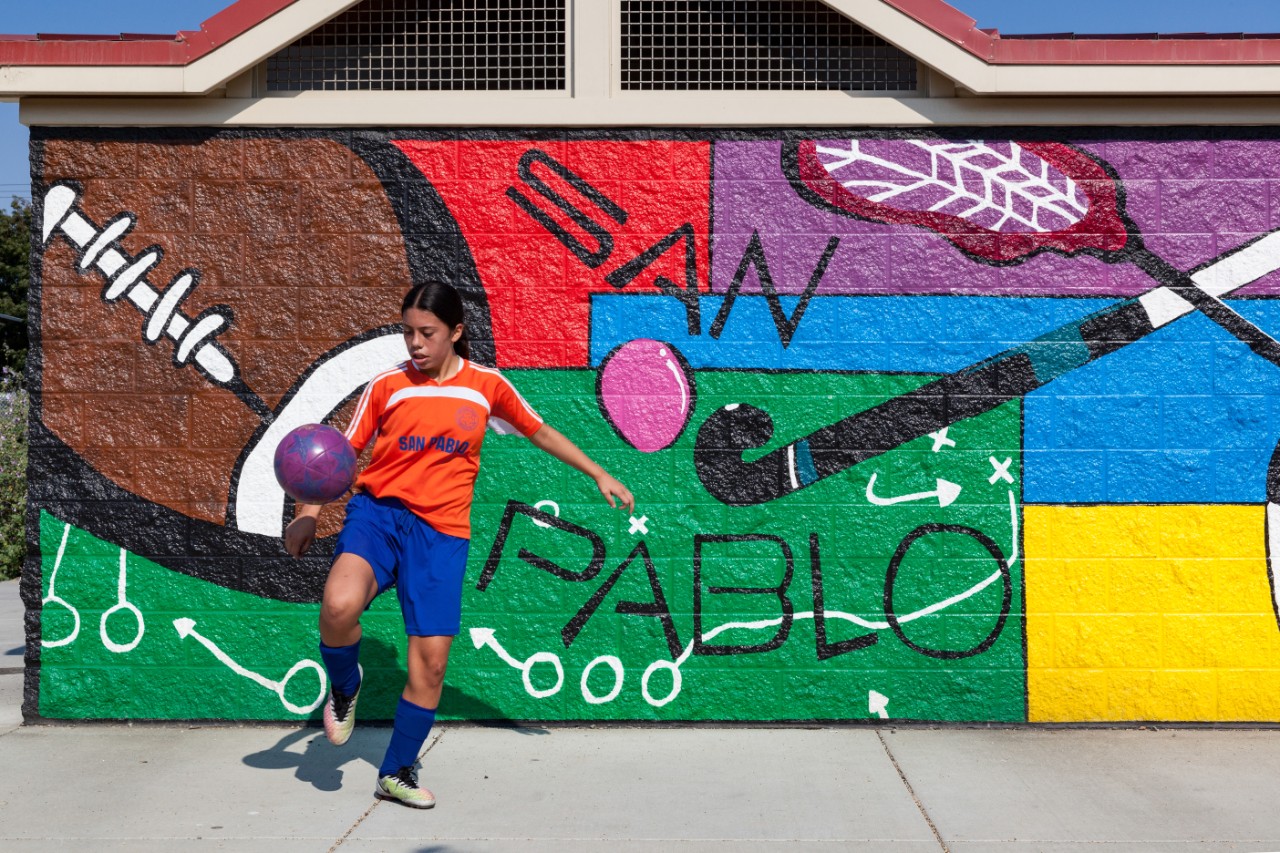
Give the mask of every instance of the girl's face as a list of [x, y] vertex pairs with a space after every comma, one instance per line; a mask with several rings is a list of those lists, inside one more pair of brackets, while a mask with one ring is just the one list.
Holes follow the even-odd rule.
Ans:
[[453, 345], [461, 336], [463, 329], [462, 325], [451, 328], [432, 312], [412, 306], [402, 314], [403, 334], [408, 353], [414, 364], [419, 370], [432, 376], [438, 375], [454, 353]]

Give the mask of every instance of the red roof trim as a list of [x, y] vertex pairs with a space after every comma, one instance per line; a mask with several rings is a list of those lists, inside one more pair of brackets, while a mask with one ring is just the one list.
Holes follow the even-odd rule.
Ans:
[[183, 31], [170, 35], [132, 34], [110, 35], [0, 35], [0, 65], [57, 66], [178, 66], [190, 64], [299, 0], [239, 0], [202, 23], [199, 31]]
[[[1001, 37], [997, 30], [980, 30], [972, 18], [941, 0], [882, 0], [986, 63], [997, 65], [1056, 64], [1134, 64], [1223, 65], [1280, 64], [1280, 38], [1269, 34], [1084, 35], [1064, 34]], [[50, 35], [0, 35], [0, 66], [178, 66], [190, 64], [299, 0], [239, 0], [202, 23], [200, 30], [167, 35], [124, 34], [117, 36]]]
[[1172, 64], [1187, 65], [1206, 64], [1223, 65], [1280, 63], [1280, 40], [1270, 35], [1234, 34], [1127, 34], [1096, 36], [1071, 34], [1002, 38], [996, 30], [980, 30], [973, 19], [941, 0], [882, 0], [985, 62], [997, 65], [1046, 64]]

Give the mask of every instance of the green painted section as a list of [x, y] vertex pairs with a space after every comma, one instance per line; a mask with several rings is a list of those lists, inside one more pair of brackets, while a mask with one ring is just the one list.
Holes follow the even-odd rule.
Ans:
[[[196, 635], [205, 638], [239, 667], [279, 684], [295, 664], [306, 659], [318, 662], [317, 605], [286, 604], [234, 591], [175, 572], [131, 554], [127, 555], [123, 598], [142, 615], [141, 638], [137, 616], [127, 609], [116, 609], [102, 626], [103, 615], [120, 602], [121, 548], [41, 512], [42, 583], [44, 592], [39, 711], [45, 717], [100, 719], [294, 719], [309, 716], [319, 719], [319, 711], [306, 715], [290, 713], [277, 693], [223, 663]], [[321, 692], [320, 676], [313, 667], [300, 669], [285, 685], [284, 698], [302, 708], [315, 703]], [[393, 599], [376, 603], [367, 623], [375, 645], [393, 646], [397, 616]], [[393, 672], [377, 668], [371, 673], [381, 688], [374, 694], [390, 693]], [[182, 618], [195, 620], [194, 633], [183, 639], [174, 623]], [[57, 598], [66, 604], [49, 600], [51, 582]], [[107, 646], [128, 647], [137, 639], [136, 646], [118, 652]], [[57, 560], [65, 532], [66, 544]]]
[[[775, 420], [775, 440], [762, 453], [923, 383], [929, 377], [716, 371], [697, 373], [697, 410], [675, 446], [647, 455], [626, 446], [598, 413], [594, 371], [512, 371], [506, 373], [542, 415], [634, 490], [645, 530], [602, 502], [590, 481], [515, 437], [488, 436], [477, 494], [461, 636], [455, 641], [441, 717], [543, 720], [761, 720], [866, 719], [870, 690], [886, 697], [888, 717], [953, 721], [1025, 719], [1021, 559], [1011, 562], [1011, 610], [994, 640], [982, 653], [948, 659], [916, 652], [885, 626], [885, 580], [890, 561], [903, 538], [922, 524], [962, 525], [982, 532], [1008, 557], [1016, 546], [1020, 473], [1020, 409], [1017, 401], [950, 428], [938, 453], [928, 436], [762, 507], [728, 508], [708, 496], [693, 471], [693, 443], [702, 420], [722, 404], [747, 403], [766, 409]], [[74, 642], [43, 648], [39, 713], [52, 718], [299, 719], [266, 682], [280, 682], [300, 661], [317, 660], [316, 604], [289, 605], [230, 591], [129, 555], [124, 597], [144, 615], [145, 631], [134, 649], [114, 652], [101, 638], [101, 615], [120, 600], [120, 549], [42, 514], [43, 584], [79, 611], [81, 625]], [[899, 565], [892, 601], [906, 639], [921, 649], [962, 651], [978, 648], [997, 626], [1004, 587], [994, 560], [977, 538], [950, 531], [918, 538]], [[403, 634], [394, 596], [382, 596], [365, 617], [363, 718], [388, 719], [404, 679]], [[588, 580], [565, 580], [521, 558], [522, 551], [576, 574], [589, 573], [593, 548], [588, 540], [514, 515], [487, 589], [477, 588], [509, 501], [555, 501], [560, 519], [595, 532], [606, 549], [598, 574]], [[781, 539], [790, 550], [793, 575], [784, 593], [794, 611], [788, 635], [775, 649], [731, 654], [693, 654], [695, 537], [756, 536], [750, 541], [704, 543], [701, 548], [701, 628], [710, 648], [766, 646], [782, 629], [783, 605], [777, 592], [713, 592], [711, 588], [777, 588], [786, 572]], [[643, 542], [668, 607], [679, 650], [673, 657], [661, 618], [642, 613], [655, 599], [642, 555], [622, 572], [566, 648], [563, 630]], [[816, 647], [810, 540], [815, 533], [821, 553], [828, 644], [872, 634], [875, 644], [821, 660]], [[933, 491], [939, 477], [962, 487], [956, 502], [942, 509], [935, 497], [875, 507], [864, 496], [872, 473], [878, 498]], [[285, 701], [304, 708], [320, 697], [319, 675], [304, 663], [284, 689]], [[62, 641], [74, 627], [69, 611], [51, 600], [42, 610], [45, 643]], [[132, 614], [118, 609], [107, 621], [107, 639], [121, 647], [130, 644], [138, 631]], [[231, 664], [193, 634], [182, 639], [174, 622], [195, 619], [194, 629]], [[1007, 465], [1015, 485], [998, 478], [989, 456]], [[470, 630], [490, 629], [493, 639], [476, 649]]]

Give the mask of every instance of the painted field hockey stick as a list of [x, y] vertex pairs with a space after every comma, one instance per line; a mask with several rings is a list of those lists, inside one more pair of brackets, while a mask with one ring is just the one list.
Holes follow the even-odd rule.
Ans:
[[[728, 505], [743, 506], [769, 502], [930, 433], [988, 411], [1141, 338], [1197, 309], [1270, 361], [1280, 365], [1280, 344], [1222, 302], [1219, 298], [1280, 267], [1280, 232], [1271, 232], [1190, 274], [1183, 273], [1145, 248], [1135, 226], [1123, 215], [1114, 177], [1081, 151], [1057, 144], [1011, 146], [1004, 163], [1032, 186], [1019, 221], [1035, 227], [1043, 219], [1065, 222], [1067, 227], [1051, 231], [1002, 233], [998, 229], [1015, 216], [1016, 204], [974, 205], [972, 195], [957, 199], [967, 207], [958, 215], [898, 208], [852, 193], [830, 176], [835, 170], [816, 161], [819, 148], [812, 142], [793, 146], [783, 160], [799, 191], [813, 203], [865, 219], [914, 225], [935, 230], [971, 257], [994, 264], [1014, 264], [1039, 251], [1092, 254], [1112, 263], [1132, 262], [1162, 284], [1136, 298], [1126, 299], [1025, 343], [827, 426], [748, 463], [742, 453], [765, 445], [773, 436], [772, 418], [763, 410], [744, 404], [730, 405], [714, 412], [699, 429], [693, 458], [699, 479], [712, 495]], [[995, 156], [985, 143], [945, 144], [946, 152]], [[850, 183], [890, 189], [879, 194], [899, 195], [892, 182], [878, 177]], [[1003, 217], [990, 228], [976, 216], [975, 212]], [[925, 148], [935, 175], [939, 167], [939, 152]], [[1020, 162], [1032, 147], [1036, 170]], [[878, 157], [877, 168], [889, 162], [891, 174], [901, 164]], [[944, 207], [956, 200], [948, 197], [931, 206]], [[1074, 172], [1080, 183], [1064, 177]], [[1048, 209], [1036, 209], [1048, 198]]]

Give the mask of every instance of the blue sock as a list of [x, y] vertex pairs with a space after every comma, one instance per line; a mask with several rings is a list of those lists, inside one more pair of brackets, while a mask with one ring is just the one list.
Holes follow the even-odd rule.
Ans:
[[338, 647], [331, 647], [320, 642], [320, 653], [331, 683], [334, 689], [346, 695], [354, 694], [359, 687], [360, 681], [358, 662], [360, 641], [358, 639], [354, 644]]
[[394, 719], [394, 730], [379, 772], [379, 776], [394, 774], [402, 767], [411, 767], [415, 764], [422, 747], [434, 723], [436, 713], [435, 709], [427, 709], [410, 702], [401, 696], [398, 703]]

